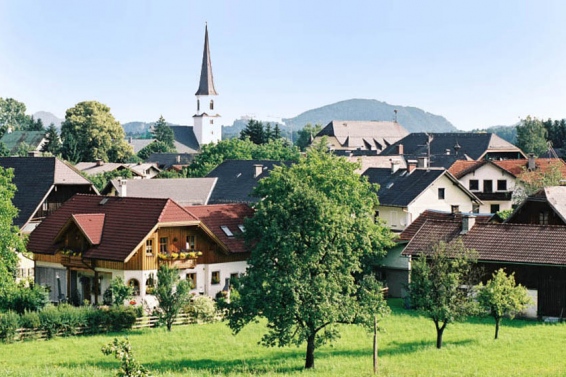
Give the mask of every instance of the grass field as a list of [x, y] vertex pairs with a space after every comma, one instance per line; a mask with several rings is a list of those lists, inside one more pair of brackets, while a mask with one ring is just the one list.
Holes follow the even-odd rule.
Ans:
[[[303, 371], [305, 347], [266, 348], [257, 344], [264, 329], [263, 324], [252, 324], [235, 337], [223, 322], [205, 325], [175, 326], [170, 334], [161, 328], [133, 331], [123, 334], [61, 338], [45, 341], [30, 341], [22, 343], [0, 345], [0, 376], [113, 376], [118, 366], [118, 361], [101, 353], [100, 348], [116, 337], [128, 336], [137, 359], [157, 376], [372, 376], [372, 336], [364, 330], [355, 326], [341, 327], [342, 338], [332, 345], [319, 348], [315, 354], [315, 370]], [[491, 319], [472, 319], [466, 322], [449, 325], [444, 334], [444, 347], [440, 350], [435, 349], [435, 331], [433, 322], [401, 308], [399, 301], [391, 301], [394, 314], [381, 322], [386, 331], [380, 334], [380, 353], [379, 364], [381, 376], [566, 376], [566, 324], [547, 324], [520, 320], [504, 321], [499, 340], [493, 340], [494, 325]]]

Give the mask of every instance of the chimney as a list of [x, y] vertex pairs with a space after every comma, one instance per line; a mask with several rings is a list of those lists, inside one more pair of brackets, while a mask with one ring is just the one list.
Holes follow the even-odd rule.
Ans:
[[398, 149], [397, 154], [402, 155], [404, 154], [404, 149], [403, 144], [399, 144], [397, 147]]
[[130, 136], [128, 139], [128, 143], [131, 144], [132, 144], [133, 139], [134, 138]]
[[40, 152], [36, 150], [30, 150], [32, 151], [28, 151], [28, 157], [38, 157], [40, 156]]
[[476, 219], [474, 215], [472, 214], [464, 214], [462, 217], [462, 229], [460, 233], [461, 234], [465, 234], [469, 232], [473, 227], [475, 224]]
[[119, 177], [118, 178], [118, 192], [120, 197], [126, 197], [127, 195], [127, 181], [125, 178]]
[[414, 170], [416, 169], [417, 165], [417, 160], [408, 160], [407, 163], [407, 169], [408, 173], [410, 173]]
[[445, 152], [446, 155], [450, 155], [451, 154], [450, 149], [446, 149]]
[[528, 156], [528, 163], [527, 167], [529, 171], [534, 171], [536, 168], [535, 156], [533, 153], [529, 153]]
[[426, 157], [419, 157], [417, 167], [420, 168], [428, 168], [429, 166], [428, 162], [428, 158]]
[[391, 160], [391, 174], [393, 174], [399, 170], [400, 165], [400, 161], [392, 159]]
[[176, 163], [179, 164], [180, 164], [181, 160], [181, 155], [177, 155], [176, 158]]
[[263, 165], [261, 164], [255, 164], [253, 165], [254, 169], [254, 178], [257, 178], [262, 173]]
[[102, 166], [104, 165], [104, 161], [101, 159], [97, 159], [96, 162], [96, 166]]

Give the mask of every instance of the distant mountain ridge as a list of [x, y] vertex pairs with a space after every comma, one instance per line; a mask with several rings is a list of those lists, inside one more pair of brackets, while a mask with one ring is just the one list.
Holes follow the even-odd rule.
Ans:
[[60, 118], [49, 112], [43, 111], [39, 111], [33, 114], [34, 119], [41, 119], [41, 120], [43, 124], [46, 129], [52, 123], [54, 124], [56, 128], [60, 129], [61, 125], [61, 123], [65, 120]]
[[397, 122], [410, 132], [458, 132], [458, 129], [442, 116], [429, 113], [419, 108], [391, 105], [385, 102], [369, 99], [350, 99], [303, 112], [295, 117], [282, 119], [286, 125], [295, 129], [302, 129], [307, 123], [325, 125], [333, 120], [386, 121], [393, 121], [395, 118], [395, 110], [397, 110]]

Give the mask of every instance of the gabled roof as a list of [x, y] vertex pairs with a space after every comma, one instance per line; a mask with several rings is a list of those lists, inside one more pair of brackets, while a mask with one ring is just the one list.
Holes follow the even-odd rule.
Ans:
[[345, 157], [350, 162], [360, 163], [361, 167], [359, 170], [360, 174], [364, 172], [369, 168], [391, 168], [392, 161], [395, 161], [400, 169], [406, 169], [407, 165], [406, 160], [401, 156], [387, 156], [375, 155], [371, 156], [361, 155], [363, 156], [350, 155]]
[[152, 153], [146, 160], [146, 162], [153, 162], [158, 164], [161, 169], [166, 170], [176, 165], [189, 165], [192, 161], [197, 153]]
[[[196, 206], [184, 207], [190, 212], [200, 219], [207, 229], [209, 229], [219, 241], [227, 247], [230, 252], [237, 253], [247, 252], [244, 241], [240, 236], [241, 232], [240, 226], [243, 226], [245, 219], [253, 217], [254, 211], [246, 204], [221, 204], [219, 205]], [[222, 229], [223, 226], [227, 227], [234, 236], [228, 236]]]
[[528, 197], [517, 207], [513, 213], [505, 222], [515, 222], [521, 220], [516, 220], [517, 215], [520, 214], [525, 206], [528, 212], [528, 205], [532, 202], [546, 202], [559, 218], [566, 224], [566, 186], [550, 186], [539, 190], [534, 194]]
[[118, 170], [129, 169], [129, 164], [125, 163], [98, 162], [80, 162], [75, 165], [75, 168], [84, 173], [88, 175], [95, 175], [113, 171]]
[[[140, 246], [147, 236], [158, 226], [163, 226], [179, 224], [188, 225], [195, 225], [199, 223], [198, 219], [178, 204], [169, 199], [105, 197], [78, 194], [67, 201], [56, 211], [48, 217], [31, 233], [27, 247], [29, 251], [41, 254], [54, 254], [61, 245], [55, 244], [56, 236], [70, 219], [78, 216], [83, 226], [89, 218], [94, 223], [100, 224], [101, 215], [105, 215], [102, 235], [99, 244], [92, 247], [82, 255], [86, 258], [125, 262]], [[94, 232], [90, 231], [90, 235], [94, 237]]]
[[[176, 202], [184, 206], [193, 205], [203, 205], [207, 204], [213, 189], [216, 183], [217, 178], [178, 178], [176, 179], [134, 179], [126, 180], [126, 196], [131, 197], [156, 198], [171, 198]], [[113, 187], [116, 191], [118, 196], [122, 196], [119, 180], [115, 179], [109, 182], [102, 192], [103, 196], [111, 193]]]
[[173, 130], [175, 141], [175, 148], [178, 153], [197, 153], [200, 147], [195, 135], [194, 130], [192, 126], [169, 126]]
[[77, 214], [72, 216], [73, 220], [79, 228], [87, 238], [92, 245], [96, 245], [100, 244], [103, 229], [104, 225], [105, 214]]
[[69, 165], [55, 157], [0, 157], [0, 166], [14, 169], [14, 174], [13, 183], [17, 186], [17, 191], [13, 199], [13, 204], [19, 211], [18, 217], [14, 219], [14, 226], [22, 227], [31, 219], [56, 185], [79, 185], [87, 187], [95, 193], [98, 193], [95, 187], [75, 169]]
[[13, 131], [11, 132], [7, 132], [0, 138], [0, 142], [9, 150], [10, 154], [13, 154], [17, 152], [18, 148], [22, 143], [26, 143], [32, 150], [37, 150], [41, 146], [44, 141], [46, 132], [44, 131]]
[[491, 133], [412, 133], [405, 137], [381, 152], [382, 155], [394, 155], [399, 154], [399, 146], [402, 145], [403, 153], [407, 158], [415, 158], [428, 155], [428, 148], [427, 144], [430, 144], [430, 157], [431, 166], [449, 168], [456, 160], [481, 160], [488, 154], [503, 155], [509, 158], [527, 158], [520, 149], [496, 135]]
[[377, 150], [381, 151], [390, 145], [401, 139], [410, 133], [398, 123], [394, 122], [378, 121], [347, 121], [333, 120], [318, 133], [315, 137], [330, 136], [335, 137], [343, 148], [352, 149], [360, 148], [362, 149]]
[[447, 170], [438, 168], [417, 168], [410, 173], [405, 169], [399, 169], [395, 173], [391, 173], [391, 168], [369, 168], [361, 175], [367, 177], [369, 182], [379, 184], [380, 188], [377, 194], [379, 199], [380, 205], [387, 206], [392, 206], [405, 207], [412, 203], [418, 197], [429, 187], [442, 176], [446, 176], [450, 180], [475, 202], [481, 202], [476, 196], [460, 184]]
[[486, 262], [500, 262], [545, 265], [566, 265], [566, 226], [553, 226], [518, 224], [476, 223], [466, 234], [461, 234], [461, 219], [449, 221], [426, 220], [403, 251], [403, 255], [416, 255], [429, 252], [430, 246], [439, 240], [450, 242], [460, 237], [466, 248], [475, 249], [478, 253], [478, 260]]
[[155, 139], [135, 139], [130, 137], [126, 139], [126, 140], [130, 146], [132, 146], [134, 153], [135, 154], [136, 154], [144, 148], [157, 140]]
[[251, 196], [251, 195], [259, 180], [267, 176], [274, 166], [286, 164], [288, 167], [292, 162], [287, 162], [267, 160], [225, 160], [206, 176], [209, 177], [217, 177], [218, 179], [209, 201], [210, 204], [234, 203], [256, 203], [259, 199]]
[[199, 83], [199, 87], [195, 95], [199, 96], [202, 95], [217, 95], [214, 85], [212, 69], [210, 54], [208, 34], [208, 29], [205, 25], [205, 35], [203, 55], [202, 61], [201, 74]]
[[[510, 160], [505, 160], [491, 161], [496, 165], [507, 172], [516, 177], [524, 173], [528, 174], [531, 173], [528, 169], [528, 160], [518, 159], [514, 159]], [[566, 177], [566, 163], [560, 159], [556, 158], [534, 158], [535, 168], [532, 172], [535, 173], [544, 173], [555, 167], [559, 169], [563, 177]]]
[[[405, 228], [399, 236], [398, 241], [410, 241], [415, 235], [420, 228], [421, 228], [425, 221], [430, 220], [457, 221], [461, 222], [463, 215], [462, 213], [454, 213], [442, 211], [432, 210], [426, 210], [420, 215], [410, 224]], [[477, 223], [482, 222], [487, 222], [494, 216], [491, 214], [474, 214]]]

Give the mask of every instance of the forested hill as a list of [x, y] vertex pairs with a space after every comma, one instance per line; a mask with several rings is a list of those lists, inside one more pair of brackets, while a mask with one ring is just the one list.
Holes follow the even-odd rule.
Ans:
[[325, 125], [333, 120], [361, 120], [390, 121], [394, 120], [394, 110], [397, 110], [397, 121], [410, 132], [457, 132], [458, 130], [447, 120], [441, 116], [432, 114], [415, 107], [408, 107], [391, 105], [381, 101], [366, 99], [350, 99], [307, 111], [293, 118], [282, 119], [288, 127], [290, 126], [294, 129], [302, 129], [307, 123]]

